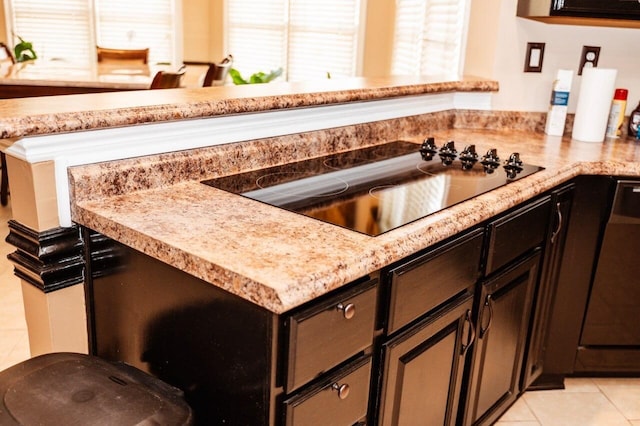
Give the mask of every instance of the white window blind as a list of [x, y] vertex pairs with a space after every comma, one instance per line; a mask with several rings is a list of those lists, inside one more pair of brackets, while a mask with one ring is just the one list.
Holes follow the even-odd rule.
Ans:
[[461, 69], [464, 31], [466, 19], [467, 0], [396, 0], [396, 14], [392, 74], [397, 75], [460, 75]]
[[228, 52], [234, 56], [234, 66], [245, 78], [258, 71], [268, 72], [283, 67], [285, 78], [290, 81], [326, 79], [328, 72], [332, 77], [355, 76], [357, 71], [357, 60], [359, 53], [360, 0], [326, 0], [322, 2], [311, 0], [227, 0], [227, 38]]
[[33, 43], [34, 49], [40, 58], [53, 59], [66, 59], [72, 62], [81, 62], [86, 63], [95, 50], [90, 41], [93, 40], [91, 2], [87, 0], [14, 0], [5, 2], [7, 16], [9, 23], [8, 36], [15, 35]]
[[9, 35], [18, 35], [33, 43], [34, 49], [40, 58], [47, 60], [64, 60], [70, 64], [76, 63], [84, 65], [94, 62], [96, 55], [95, 48], [96, 44], [106, 47], [121, 48], [150, 47], [150, 63], [161, 62], [176, 63], [180, 53], [178, 43], [178, 31], [177, 22], [180, 18], [178, 0], [138, 0], [134, 1], [114, 0], [5, 0]]
[[95, 0], [96, 8], [96, 24], [97, 44], [101, 46], [130, 49], [150, 47], [149, 58], [150, 63], [164, 62], [175, 63], [175, 33], [176, 33], [173, 1], [165, 0]]

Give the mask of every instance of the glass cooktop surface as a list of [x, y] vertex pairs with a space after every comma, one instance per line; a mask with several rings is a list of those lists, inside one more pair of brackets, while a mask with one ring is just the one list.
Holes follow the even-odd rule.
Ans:
[[452, 160], [449, 165], [440, 160], [445, 158], [436, 154], [426, 157], [420, 152], [421, 144], [397, 141], [380, 145], [213, 179], [201, 182], [207, 185], [369, 235], [375, 236], [409, 223], [539, 171], [542, 167], [519, 163], [518, 171], [509, 174], [503, 166], [496, 165], [494, 170], [486, 171], [481, 161], [473, 162], [465, 168], [459, 158]]

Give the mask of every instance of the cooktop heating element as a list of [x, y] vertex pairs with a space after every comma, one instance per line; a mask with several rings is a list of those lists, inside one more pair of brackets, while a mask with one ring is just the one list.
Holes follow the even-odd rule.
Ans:
[[477, 153], [475, 145], [468, 145], [459, 153], [452, 140], [438, 148], [433, 138], [427, 138], [422, 145], [403, 141], [398, 141], [312, 159], [204, 181], [204, 184], [372, 236], [378, 235], [539, 171], [544, 168], [523, 163], [518, 153], [513, 153], [503, 162], [495, 149], [490, 149], [482, 156]]

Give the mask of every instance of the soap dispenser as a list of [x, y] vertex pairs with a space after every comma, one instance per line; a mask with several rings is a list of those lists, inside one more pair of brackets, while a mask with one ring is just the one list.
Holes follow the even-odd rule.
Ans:
[[638, 129], [640, 125], [640, 101], [635, 109], [630, 113], [628, 125], [628, 137], [638, 138]]

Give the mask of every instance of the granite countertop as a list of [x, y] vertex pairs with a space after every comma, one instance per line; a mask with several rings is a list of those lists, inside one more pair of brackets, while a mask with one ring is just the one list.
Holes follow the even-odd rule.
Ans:
[[[73, 220], [261, 306], [275, 313], [282, 313], [468, 228], [578, 175], [585, 174], [640, 176], [640, 144], [630, 139], [589, 143], [524, 131], [445, 129], [434, 133], [437, 141], [453, 139], [458, 146], [475, 143], [479, 152], [495, 147], [504, 155], [518, 151], [527, 163], [545, 166], [544, 170], [500, 188], [376, 237], [371, 237], [206, 186], [195, 179], [143, 190], [135, 190], [119, 195], [104, 194], [99, 197], [76, 198], [72, 206]], [[95, 182], [114, 172], [104, 166], [88, 165], [69, 172], [77, 193], [88, 176], [93, 175]]]
[[331, 79], [315, 82], [293, 83], [273, 83], [258, 85], [230, 86], [182, 89], [146, 90], [78, 95], [72, 95], [0, 100], [0, 139], [13, 139], [29, 136], [126, 126], [145, 123], [212, 117], [222, 115], [295, 108], [415, 95], [444, 92], [497, 92], [498, 82], [474, 77], [455, 78], [421, 77], [389, 77], [385, 78], [361, 78]]

